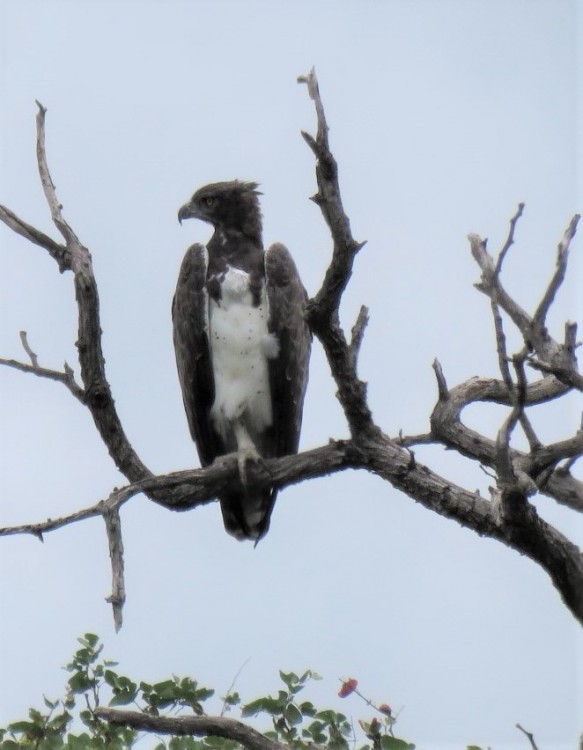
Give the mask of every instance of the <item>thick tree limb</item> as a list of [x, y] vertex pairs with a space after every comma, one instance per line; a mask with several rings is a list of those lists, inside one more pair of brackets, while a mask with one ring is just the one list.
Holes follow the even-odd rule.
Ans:
[[308, 319], [312, 329], [323, 345], [338, 389], [338, 397], [345, 413], [353, 438], [357, 439], [360, 434], [376, 430], [366, 399], [366, 385], [357, 378], [356, 359], [362, 333], [358, 329], [364, 326], [364, 316], [357, 326], [352, 347], [348, 346], [339, 322], [339, 308], [343, 292], [350, 278], [355, 257], [365, 243], [356, 241], [352, 236], [349, 220], [342, 205], [338, 177], [338, 167], [328, 144], [328, 129], [314, 68], [308, 75], [298, 78], [298, 82], [307, 84], [310, 97], [314, 102], [317, 118], [317, 134], [315, 138], [302, 130], [302, 135], [316, 157], [316, 175], [318, 191], [311, 199], [318, 205], [329, 228], [333, 242], [332, 258], [319, 292], [308, 302]]
[[233, 740], [240, 743], [249, 750], [289, 750], [287, 746], [270, 739], [242, 722], [234, 719], [221, 717], [194, 716], [166, 717], [153, 716], [137, 711], [130, 711], [101, 707], [94, 709], [94, 714], [99, 718], [111, 723], [157, 734], [184, 736], [214, 736]]
[[[166, 498], [159, 503], [170, 510], [187, 511], [209, 502], [241, 480], [236, 453], [222, 458], [207, 468], [177, 472], [148, 478], [113, 491], [108, 497], [85, 509], [65, 516], [40, 522], [0, 528], [0, 536], [31, 534], [42, 539], [43, 534], [92, 517], [105, 516], [117, 510], [126, 502], [137, 495], [158, 493]], [[350, 441], [334, 441], [325, 446], [295, 455], [264, 461], [265, 472], [249, 464], [247, 480], [257, 485], [269, 486], [276, 484], [282, 488], [299, 482], [327, 475], [349, 468], [358, 468], [360, 464], [359, 454]], [[173, 492], [177, 487], [182, 492]]]

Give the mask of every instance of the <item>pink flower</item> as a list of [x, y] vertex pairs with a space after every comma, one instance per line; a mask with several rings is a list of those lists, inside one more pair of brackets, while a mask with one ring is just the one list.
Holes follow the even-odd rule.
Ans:
[[351, 693], [355, 691], [358, 685], [358, 680], [351, 678], [345, 681], [344, 681], [340, 689], [339, 694], [338, 692], [339, 697], [344, 698], [351, 694]]

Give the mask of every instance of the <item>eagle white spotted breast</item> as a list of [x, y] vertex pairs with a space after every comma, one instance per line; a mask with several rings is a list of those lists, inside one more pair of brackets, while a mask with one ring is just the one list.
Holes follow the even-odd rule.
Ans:
[[233, 181], [210, 184], [199, 189], [178, 212], [179, 221], [194, 218], [213, 224], [214, 232], [207, 246], [195, 244], [188, 249], [182, 263], [172, 309], [174, 342], [178, 372], [189, 428], [203, 466], [209, 466], [217, 457], [234, 452], [238, 454], [240, 485], [219, 496], [225, 529], [236, 538], [257, 541], [267, 533], [277, 493], [277, 488], [257, 489], [247, 482], [246, 463], [296, 453], [298, 449], [304, 398], [307, 384], [311, 337], [304, 315], [307, 296], [291, 254], [282, 244], [273, 244], [264, 253], [257, 183]]

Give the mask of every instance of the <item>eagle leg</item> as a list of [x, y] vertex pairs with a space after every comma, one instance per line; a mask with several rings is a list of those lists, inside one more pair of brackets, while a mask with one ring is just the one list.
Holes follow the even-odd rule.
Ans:
[[239, 475], [243, 486], [247, 487], [249, 484], [247, 472], [247, 462], [262, 463], [261, 457], [248, 431], [242, 421], [238, 419], [234, 421], [234, 431], [237, 443], [237, 456]]

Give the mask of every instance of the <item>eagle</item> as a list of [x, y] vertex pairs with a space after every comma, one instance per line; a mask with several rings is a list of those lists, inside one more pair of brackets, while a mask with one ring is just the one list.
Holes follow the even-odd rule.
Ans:
[[195, 244], [188, 249], [182, 262], [172, 307], [173, 335], [178, 374], [189, 427], [203, 467], [212, 464], [217, 457], [237, 453], [240, 483], [219, 496], [225, 530], [237, 539], [258, 541], [267, 533], [277, 493], [277, 487], [254, 488], [247, 478], [246, 463], [297, 453], [308, 374], [311, 336], [305, 317], [307, 295], [292, 257], [284, 245], [276, 243], [264, 251], [262, 239], [262, 216], [259, 205], [258, 183], [235, 180], [210, 184], [200, 188], [178, 212], [179, 223], [192, 217], [211, 224], [215, 230], [207, 245]]

